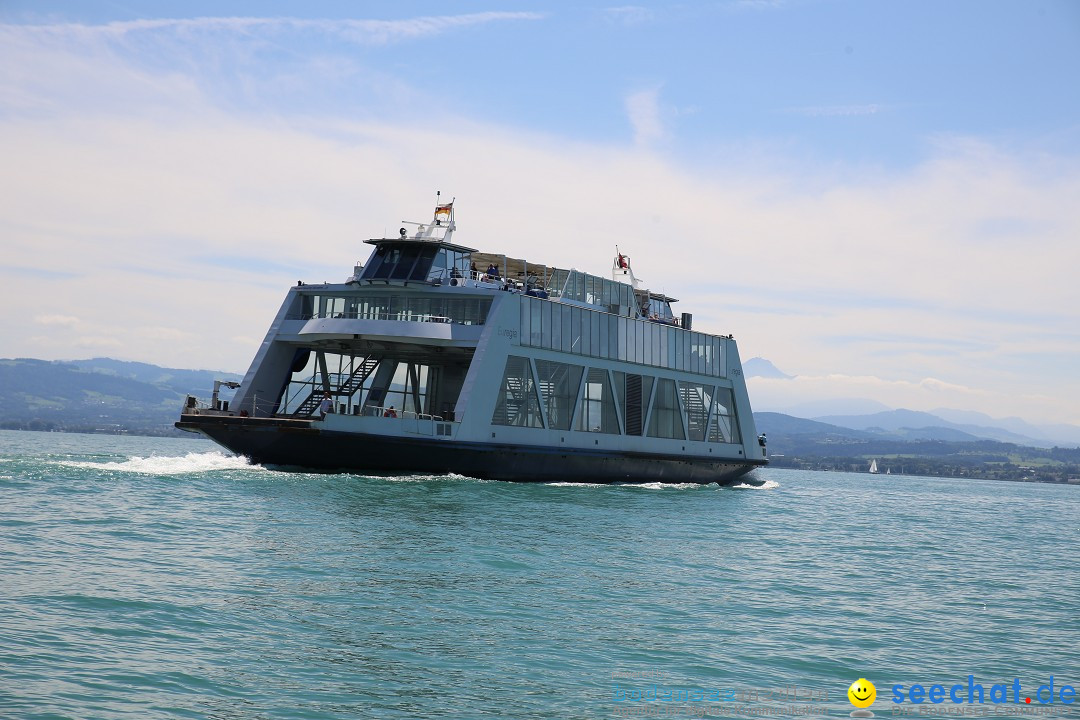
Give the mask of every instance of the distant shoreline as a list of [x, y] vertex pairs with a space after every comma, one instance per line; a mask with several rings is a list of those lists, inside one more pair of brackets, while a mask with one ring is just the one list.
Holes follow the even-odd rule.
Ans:
[[[859, 456], [841, 456], [826, 458], [790, 458], [782, 456], [773, 459], [770, 469], [799, 470], [817, 472], [841, 472], [855, 474], [865, 474], [874, 479], [901, 477], [925, 477], [961, 480], [969, 479], [1063, 485], [1080, 485], [1080, 466], [1063, 466], [1064, 473], [1026, 475], [982, 473], [965, 470], [962, 474], [951, 473], [913, 472], [906, 470], [891, 475], [883, 471], [875, 474], [854, 468], [866, 465], [866, 460]], [[202, 436], [172, 428], [162, 428], [157, 432], [147, 428], [47, 428], [11, 427], [0, 424], [0, 430], [25, 432], [80, 434], [109, 436], [164, 437], [179, 439], [208, 440]], [[903, 457], [903, 465], [936, 465], [936, 459], [924, 456]]]

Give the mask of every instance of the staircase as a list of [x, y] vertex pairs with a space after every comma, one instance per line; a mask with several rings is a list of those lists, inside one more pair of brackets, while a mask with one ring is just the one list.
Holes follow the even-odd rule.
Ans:
[[[499, 390], [502, 394], [497, 403], [492, 423], [499, 425], [512, 425], [525, 424], [518, 419], [523, 412], [527, 411], [526, 405], [527, 399], [523, 379], [512, 375], [506, 375], [503, 387]], [[512, 401], [515, 412], [511, 417], [510, 413], [510, 405]], [[508, 401], [507, 392], [512, 396], [512, 400]]]
[[[363, 386], [368, 377], [372, 374], [381, 360], [369, 357], [355, 368], [351, 375], [336, 389], [331, 389], [331, 395], [339, 397], [349, 397]], [[323, 399], [324, 390], [314, 390], [292, 414], [297, 417], [308, 417], [314, 414]]]
[[680, 390], [687, 418], [688, 439], [702, 441], [706, 439], [706, 424], [708, 413], [708, 407], [703, 398], [703, 392], [698, 388], [680, 382]]

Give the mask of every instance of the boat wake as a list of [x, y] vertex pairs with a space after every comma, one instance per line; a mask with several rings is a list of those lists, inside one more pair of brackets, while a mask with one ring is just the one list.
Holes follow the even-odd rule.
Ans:
[[743, 483], [731, 486], [731, 489], [750, 490], [770, 490], [780, 487], [779, 482], [772, 480], [767, 480], [758, 484]]
[[494, 480], [487, 480], [451, 472], [444, 474], [390, 475], [379, 475], [363, 476], [375, 480], [386, 480], [394, 482], [413, 483], [419, 483], [441, 481], [452, 481], [456, 482], [465, 481], [475, 483], [480, 483], [499, 482]]
[[259, 466], [251, 464], [248, 458], [215, 452], [189, 453], [183, 456], [166, 456], [132, 457], [125, 461], [104, 462], [74, 461], [61, 461], [59, 465], [76, 468], [155, 475], [174, 475], [229, 470], [263, 469]]
[[549, 487], [575, 487], [582, 488], [580, 487], [588, 488], [607, 487], [607, 484], [599, 483], [575, 482], [560, 481], [556, 482], [547, 482], [543, 484]]
[[647, 483], [625, 484], [624, 487], [629, 487], [652, 490], [680, 490], [701, 489], [710, 486], [697, 483], [672, 483], [651, 482]]

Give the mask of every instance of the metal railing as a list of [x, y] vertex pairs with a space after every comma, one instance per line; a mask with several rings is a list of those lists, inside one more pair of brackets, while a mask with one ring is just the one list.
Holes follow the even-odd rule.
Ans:
[[336, 319], [369, 320], [382, 320], [402, 322], [416, 322], [469, 325], [484, 325], [484, 320], [473, 318], [462, 320], [443, 315], [425, 314], [419, 314], [402, 311], [385, 313], [377, 312], [333, 312], [291, 315], [287, 318], [291, 320]]

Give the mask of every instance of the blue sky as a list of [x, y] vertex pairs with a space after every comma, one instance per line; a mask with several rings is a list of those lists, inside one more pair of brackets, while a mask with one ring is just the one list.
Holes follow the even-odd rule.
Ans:
[[1080, 423], [1080, 293], [1075, 288], [1080, 228], [1080, 4], [1069, 2], [891, 2], [776, 0], [627, 5], [529, 3], [58, 3], [5, 0], [0, 12], [0, 234], [4, 250], [2, 299], [20, 310], [0, 321], [0, 356], [72, 358], [98, 354], [182, 366], [243, 370], [286, 288], [297, 280], [342, 279], [368, 249], [358, 241], [426, 213], [435, 189], [459, 198], [460, 239], [479, 248], [603, 273], [616, 243], [631, 252], [645, 281], [679, 298], [704, 329], [737, 335], [743, 357], [765, 356], [799, 380], [754, 383], [756, 406], [773, 410], [824, 397], [871, 397], [894, 407], [955, 407], [1038, 421]]

